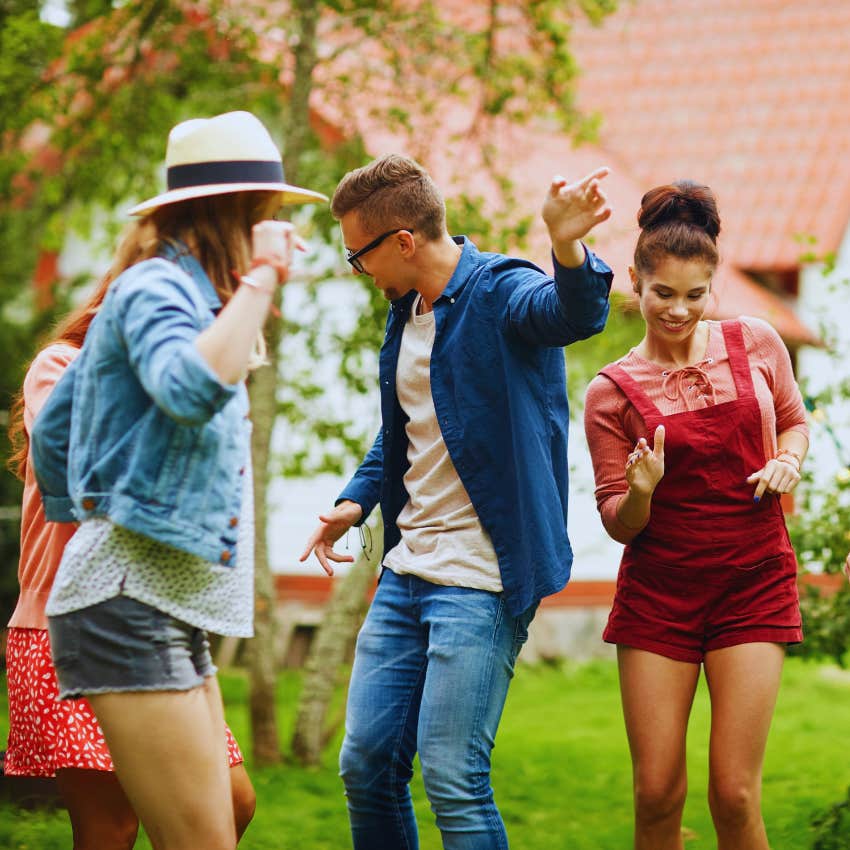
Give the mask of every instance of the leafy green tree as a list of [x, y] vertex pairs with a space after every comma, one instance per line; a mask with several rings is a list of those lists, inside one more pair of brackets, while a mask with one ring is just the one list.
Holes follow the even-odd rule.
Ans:
[[[0, 215], [8, 216], [0, 232], [1, 262], [16, 263], [19, 292], [26, 292], [37, 252], [61, 247], [70, 227], [89, 232], [95, 213], [153, 193], [166, 129], [186, 116], [249, 108], [265, 118], [283, 141], [287, 179], [330, 192], [342, 173], [366, 160], [356, 127], [388, 128], [407, 137], [409, 148], [428, 164], [430, 142], [447, 103], [462, 104], [474, 120], [461, 132], [478, 143], [489, 178], [505, 198], [500, 218], [485, 220], [479, 198], [459, 195], [452, 206], [463, 215], [464, 230], [498, 248], [525, 235], [529, 219], [515, 216], [510, 185], [498, 176], [494, 146], [498, 121], [535, 120], [566, 128], [579, 138], [592, 135], [596, 118], [578, 114], [571, 96], [577, 70], [570, 52], [570, 30], [577, 16], [599, 21], [616, 7], [613, 0], [527, 0], [450, 3], [427, 0], [414, 4], [380, 0], [293, 0], [287, 3], [142, 0], [131, 3], [82, 0], [69, 4], [74, 26], [66, 33], [50, 28], [52, 52], [33, 69], [0, 150]], [[257, 499], [257, 634], [251, 651], [254, 752], [258, 763], [279, 759], [273, 707], [272, 588], [265, 542], [267, 476], [275, 471], [271, 456], [271, 428], [280, 413], [290, 418], [293, 433], [307, 434], [304, 452], [294, 452], [289, 472], [336, 468], [361, 453], [372, 433], [322, 404], [322, 388], [308, 377], [288, 373], [279, 360], [281, 334], [301, 333], [308, 351], [318, 350], [323, 328], [291, 321], [269, 327], [272, 364], [254, 374], [251, 388], [255, 429], [253, 449]], [[379, 343], [386, 308], [377, 293], [365, 286], [355, 327], [334, 337], [344, 386], [357, 394], [374, 384], [371, 353]], [[314, 131], [323, 122], [310, 106], [316, 102], [344, 130], [331, 149]], [[301, 222], [319, 236], [333, 225], [325, 209]], [[40, 318], [30, 296], [21, 294], [23, 325], [32, 327]], [[10, 63], [8, 75], [0, 77], [0, 103], [18, 83]], [[361, 103], [363, 124], [350, 120], [352, 103]], [[375, 92], [365, 107], [362, 92]], [[434, 126], [422, 133], [423, 120]]]
[[[840, 575], [850, 544], [850, 448], [844, 442], [850, 420], [850, 378], [846, 378], [849, 344], [836, 312], [827, 309], [820, 315], [818, 329], [830, 361], [822, 372], [836, 377], [816, 389], [804, 382], [802, 388], [806, 405], [811, 414], [812, 431], [821, 431], [829, 450], [821, 439], [809, 455], [796, 513], [789, 520], [789, 531], [801, 568], [834, 576], [838, 582], [838, 592], [827, 592], [804, 585], [800, 593], [805, 641], [790, 649], [790, 653], [817, 660], [828, 659], [845, 668], [850, 660], [850, 586]], [[850, 792], [848, 796], [812, 816], [812, 850], [831, 850], [850, 846]], [[850, 281], [835, 273], [835, 255], [820, 256], [813, 250], [801, 260], [820, 263], [824, 277], [821, 284], [832, 303], [846, 303]], [[824, 477], [819, 462], [819, 452], [837, 457], [840, 465], [833, 474]], [[834, 467], [834, 461], [827, 459], [827, 467]]]
[[[846, 377], [850, 343], [835, 311], [825, 308], [819, 317], [819, 333], [825, 344], [824, 354], [829, 360], [821, 372], [835, 377], [816, 389], [804, 381], [802, 388], [814, 431], [820, 432], [821, 438], [807, 457], [805, 479], [795, 513], [788, 524], [791, 536], [802, 569], [834, 575], [841, 573], [850, 544], [850, 445], [845, 445], [850, 419], [850, 377]], [[839, 580], [838, 592], [826, 593], [815, 588], [804, 588], [801, 598], [804, 620], [805, 642], [792, 649], [794, 653], [813, 658], [828, 658], [845, 667], [850, 660], [850, 584]], [[824, 278], [820, 285], [834, 303], [845, 303], [850, 289], [850, 280], [835, 272], [834, 255], [820, 257], [811, 252], [802, 259], [820, 263]], [[818, 458], [818, 451], [838, 458], [839, 468], [825, 479], [822, 473], [824, 459], [828, 469], [834, 466], [835, 460]]]
[[[32, 291], [21, 282], [30, 280], [37, 256], [36, 246], [29, 242], [28, 235], [39, 219], [36, 213], [15, 202], [21, 194], [20, 172], [25, 155], [5, 140], [18, 136], [34, 118], [30, 100], [50, 62], [59, 54], [62, 34], [58, 29], [42, 22], [32, 3], [12, 0], [0, 1], [0, 200], [0, 346], [6, 365], [0, 373], [0, 428], [7, 426], [9, 409], [22, 377], [22, 361], [31, 351], [33, 337], [43, 325], [46, 317], [32, 315]], [[16, 568], [18, 555], [21, 488], [18, 481], [4, 470], [0, 475], [0, 563], [9, 566], [0, 573], [0, 615], [7, 621], [17, 595]], [[0, 458], [6, 459], [5, 447], [0, 453]]]

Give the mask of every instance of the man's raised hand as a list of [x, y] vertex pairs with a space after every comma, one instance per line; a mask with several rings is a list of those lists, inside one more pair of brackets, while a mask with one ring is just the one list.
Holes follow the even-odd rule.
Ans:
[[576, 258], [576, 242], [584, 237], [593, 227], [609, 218], [612, 211], [605, 193], [601, 187], [601, 181], [611, 170], [607, 167], [600, 167], [576, 182], [570, 183], [561, 175], [553, 178], [542, 208], [542, 216], [548, 228], [555, 256], [563, 265], [570, 266], [580, 265], [584, 258], [583, 251], [579, 253], [579, 263], [570, 262]]

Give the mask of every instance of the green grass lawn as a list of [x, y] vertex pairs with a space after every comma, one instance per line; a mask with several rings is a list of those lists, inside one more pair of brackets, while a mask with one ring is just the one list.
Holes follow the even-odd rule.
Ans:
[[[609, 661], [558, 667], [521, 665], [511, 690], [494, 757], [494, 787], [513, 847], [523, 850], [626, 850], [631, 847], [630, 763], [620, 712], [615, 665]], [[764, 782], [764, 812], [773, 850], [804, 850], [812, 845], [811, 814], [843, 798], [850, 783], [850, 675], [833, 667], [789, 659], [768, 749]], [[240, 847], [250, 850], [305, 850], [350, 847], [344, 800], [335, 764], [338, 741], [331, 747], [321, 769], [306, 770], [289, 763], [275, 769], [251, 770], [258, 797], [258, 812]], [[704, 683], [696, 699], [689, 738], [690, 793], [684, 819], [688, 831], [687, 850], [708, 850], [715, 846], [706, 800], [708, 705]], [[3, 805], [0, 809], [0, 848], [19, 850], [67, 850], [72, 844], [64, 813], [24, 812]], [[228, 720], [238, 739], [247, 745], [247, 683], [239, 672], [222, 675]], [[298, 674], [285, 674], [280, 681], [281, 733], [284, 742], [290, 738], [299, 683]], [[420, 824], [422, 850], [439, 850], [441, 844], [418, 776], [413, 789]], [[6, 706], [0, 707], [0, 732], [5, 740]], [[150, 848], [143, 837], [136, 847]]]

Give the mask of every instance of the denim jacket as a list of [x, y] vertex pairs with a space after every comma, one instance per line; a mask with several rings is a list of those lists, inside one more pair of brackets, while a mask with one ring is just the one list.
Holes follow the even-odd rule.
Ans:
[[244, 468], [250, 445], [247, 392], [244, 383], [223, 385], [195, 347], [195, 339], [213, 320], [222, 303], [199, 263], [184, 247], [167, 246], [161, 256], [130, 266], [112, 283], [79, 354], [57, 384], [34, 423], [31, 436], [32, 458], [48, 521], [71, 521], [104, 515], [117, 524], [222, 565], [235, 565]]
[[[608, 266], [588, 250], [584, 265], [570, 270], [556, 263], [554, 279], [528, 261], [480, 251], [468, 240], [461, 236], [462, 256], [442, 295], [433, 304], [436, 326], [430, 368], [432, 396], [441, 432], [451, 459], [497, 555], [505, 597], [512, 614], [518, 615], [547, 595], [562, 589], [569, 577], [573, 557], [567, 534], [568, 469], [567, 444], [569, 422], [564, 355], [561, 347], [600, 332], [605, 326], [612, 273]], [[379, 501], [384, 525], [384, 547], [387, 552], [401, 540], [396, 520], [408, 497], [403, 478], [408, 466], [406, 420], [396, 394], [396, 373], [402, 335], [416, 292], [412, 292], [392, 303], [379, 360], [382, 427], [369, 453], [337, 501], [351, 500], [363, 507], [362, 523]]]

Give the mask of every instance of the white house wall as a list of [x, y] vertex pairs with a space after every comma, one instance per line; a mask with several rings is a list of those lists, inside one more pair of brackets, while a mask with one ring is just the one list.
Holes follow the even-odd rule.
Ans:
[[[825, 326], [827, 334], [836, 340], [836, 346], [829, 351], [803, 347], [798, 356], [798, 377], [805, 388], [814, 394], [841, 380], [850, 379], [850, 228], [848, 228], [838, 252], [834, 271], [825, 277], [822, 265], [814, 264], [806, 267], [801, 274], [800, 291], [798, 307], [801, 320], [814, 330]], [[828, 486], [829, 481], [850, 463], [850, 403], [832, 404], [828, 410], [818, 412], [810, 418], [811, 433], [810, 462], [809, 468], [815, 472], [817, 483]]]

